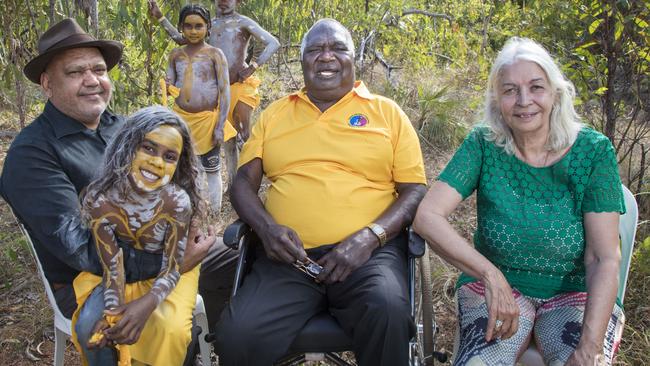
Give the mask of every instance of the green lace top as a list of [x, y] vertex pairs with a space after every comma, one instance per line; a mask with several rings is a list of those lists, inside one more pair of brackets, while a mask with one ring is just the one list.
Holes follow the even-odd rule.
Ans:
[[[582, 129], [573, 145], [563, 158], [551, 166], [540, 168], [530, 166], [486, 139], [487, 127], [479, 126], [472, 130], [438, 178], [453, 187], [465, 198], [477, 190], [477, 227], [474, 237], [475, 248], [500, 269], [511, 285], [525, 295], [538, 298], [549, 298], [560, 293], [586, 290], [584, 256], [585, 242], [583, 222], [583, 212], [626, 212], [614, 148], [605, 136], [588, 127]], [[457, 286], [477, 280], [463, 273], [458, 280]]]

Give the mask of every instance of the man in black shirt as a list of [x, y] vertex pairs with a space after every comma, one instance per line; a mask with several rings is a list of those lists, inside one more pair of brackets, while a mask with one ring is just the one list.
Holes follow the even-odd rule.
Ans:
[[[66, 19], [51, 27], [38, 41], [39, 55], [25, 66], [24, 72], [28, 79], [40, 85], [48, 100], [42, 113], [16, 137], [7, 153], [0, 181], [0, 193], [9, 204], [20, 221], [24, 223], [32, 239], [46, 275], [52, 286], [57, 303], [64, 314], [70, 317], [77, 305], [71, 282], [81, 270], [102, 274], [90, 232], [81, 225], [78, 195], [93, 178], [102, 161], [106, 145], [124, 122], [123, 118], [106, 110], [113, 89], [107, 72], [118, 63], [122, 53], [122, 44], [115, 41], [96, 40], [81, 29], [74, 20]], [[200, 288], [211, 324], [215, 322], [228, 297], [236, 253], [228, 250], [220, 243], [215, 245], [215, 235], [211, 232], [206, 235], [191, 229], [182, 270], [189, 270], [202, 261]], [[160, 255], [139, 251], [124, 245], [127, 283], [155, 277], [159, 273], [161, 260]]]

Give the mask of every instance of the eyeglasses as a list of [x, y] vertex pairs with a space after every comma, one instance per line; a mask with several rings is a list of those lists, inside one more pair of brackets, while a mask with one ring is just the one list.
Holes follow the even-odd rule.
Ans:
[[322, 271], [324, 268], [314, 261], [307, 257], [306, 262], [307, 263], [303, 263], [299, 261], [294, 262], [293, 265], [299, 270], [304, 273], [308, 276], [315, 279]]

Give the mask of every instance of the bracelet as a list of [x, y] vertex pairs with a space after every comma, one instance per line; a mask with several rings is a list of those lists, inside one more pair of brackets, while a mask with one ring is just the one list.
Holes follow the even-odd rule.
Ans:
[[156, 20], [158, 21], [156, 22], [160, 23], [164, 21], [165, 19], [166, 21], [166, 17], [164, 15]]

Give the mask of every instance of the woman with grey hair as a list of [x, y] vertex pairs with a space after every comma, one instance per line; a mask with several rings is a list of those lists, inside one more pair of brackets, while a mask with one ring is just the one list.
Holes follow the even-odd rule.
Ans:
[[[414, 230], [424, 237], [435, 252], [462, 271], [457, 286], [459, 329], [455, 365], [513, 364], [533, 341], [548, 365], [593, 365], [598, 361], [610, 365], [620, 341], [624, 319], [620, 301], [616, 299], [620, 256], [618, 233], [619, 214], [625, 210], [615, 151], [607, 137], [581, 124], [573, 106], [574, 88], [545, 49], [531, 39], [511, 38], [499, 53], [490, 72], [485, 102], [485, 122], [472, 130], [420, 204], [414, 223]], [[477, 224], [473, 246], [460, 236], [447, 219], [460, 203], [475, 191], [477, 195]]]
[[[101, 276], [86, 272], [80, 273], [73, 283], [79, 306], [73, 317], [74, 340], [85, 364], [94, 365], [119, 364], [130, 364], [131, 359], [150, 365], [182, 365], [191, 335], [192, 314], [198, 288], [199, 266], [181, 275], [180, 271], [192, 215], [201, 216], [204, 204], [198, 184], [201, 180], [198, 160], [194, 153], [188, 127], [176, 114], [159, 105], [139, 110], [129, 117], [107, 148], [103, 166], [97, 179], [89, 185], [83, 199], [82, 211], [94, 237], [103, 272]], [[162, 254], [160, 272], [157, 278], [126, 284], [124, 262], [118, 241], [145, 251]]]

